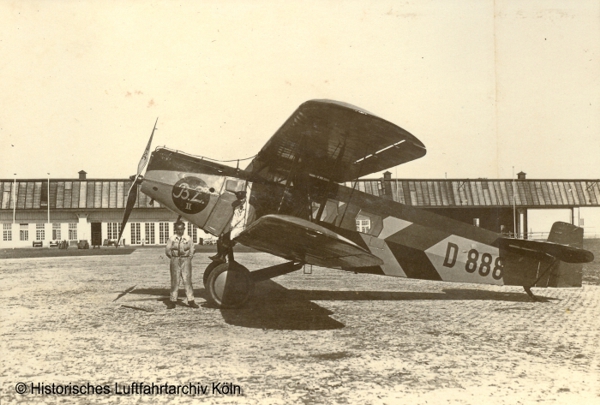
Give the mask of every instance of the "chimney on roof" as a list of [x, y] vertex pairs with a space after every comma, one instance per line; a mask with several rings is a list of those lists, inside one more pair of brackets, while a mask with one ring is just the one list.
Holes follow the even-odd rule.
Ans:
[[78, 172], [79, 176], [79, 180], [86, 180], [86, 175], [87, 173], [83, 170], [82, 170]]
[[518, 180], [525, 180], [526, 178], [526, 173], [522, 171], [517, 174], [518, 178]]
[[392, 200], [393, 199], [391, 183], [391, 172], [387, 171], [382, 175], [384, 175], [383, 180], [383, 185], [382, 189], [383, 193], [382, 197], [388, 199]]

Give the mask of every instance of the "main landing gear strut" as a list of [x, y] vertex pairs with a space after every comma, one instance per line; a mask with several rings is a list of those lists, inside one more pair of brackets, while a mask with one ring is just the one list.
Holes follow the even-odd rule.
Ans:
[[234, 260], [233, 252], [229, 251], [227, 262], [213, 262], [209, 264], [205, 270], [203, 277], [204, 287], [208, 293], [208, 297], [218, 308], [240, 308], [247, 302], [252, 293], [255, 283], [295, 271], [301, 268], [303, 263], [289, 262], [265, 268], [251, 272], [245, 267]]

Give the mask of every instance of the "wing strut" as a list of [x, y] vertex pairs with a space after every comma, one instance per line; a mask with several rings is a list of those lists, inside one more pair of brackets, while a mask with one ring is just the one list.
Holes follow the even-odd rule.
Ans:
[[[316, 218], [314, 218], [314, 222], [318, 223], [321, 219], [323, 213], [327, 202], [329, 190], [331, 189], [331, 185], [335, 183], [332, 179], [329, 179], [326, 190], [323, 194], [323, 196], [318, 203], [320, 204], [319, 209], [317, 213]], [[339, 153], [336, 158], [336, 161], [334, 166], [335, 170], [337, 170], [344, 156], [346, 148], [346, 142], [341, 143], [341, 141], [336, 148], [333, 154], [335, 154], [340, 147], [340, 143], [342, 145]], [[310, 210], [312, 215], [312, 208], [311, 210]]]
[[291, 193], [292, 202], [299, 193], [303, 203], [300, 209], [298, 209], [292, 204], [294, 215], [303, 218], [310, 218], [310, 196], [308, 180], [309, 175], [306, 169], [306, 160], [303, 153], [301, 153], [304, 149], [306, 141], [306, 137], [303, 136], [298, 144], [296, 144], [296, 150], [291, 168], [288, 173], [284, 191], [277, 211], [278, 215], [284, 207], [286, 202], [286, 198], [290, 193], [292, 182], [294, 187]]
[[[340, 227], [342, 223], [348, 208], [354, 192], [358, 183], [357, 179], [355, 179], [355, 181], [349, 196], [348, 201], [346, 204], [345, 208], [340, 221]], [[361, 165], [361, 169], [359, 170], [362, 170], [362, 166], [364, 165], [365, 160], [362, 160]]]

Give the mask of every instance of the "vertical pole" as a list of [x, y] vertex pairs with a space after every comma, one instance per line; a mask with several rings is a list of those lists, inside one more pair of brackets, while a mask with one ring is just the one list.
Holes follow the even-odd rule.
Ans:
[[16, 173], [14, 173], [13, 190], [13, 225], [16, 221], [16, 204], [17, 206], [16, 195]]
[[516, 197], [514, 173], [514, 165], [512, 168], [512, 180], [513, 200], [513, 222], [515, 238], [516, 236], [518, 239], [517, 221], [516, 208]]
[[[48, 173], [48, 177], [47, 198], [47, 212], [48, 224], [50, 224], [50, 173]], [[50, 232], [52, 231], [50, 228]]]

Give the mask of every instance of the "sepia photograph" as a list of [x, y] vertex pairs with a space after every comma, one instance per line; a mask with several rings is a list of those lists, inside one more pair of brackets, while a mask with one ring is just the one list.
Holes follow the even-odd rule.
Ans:
[[0, 100], [0, 223], [0, 404], [494, 404], [600, 404], [600, 5], [597, 1], [537, 0], [277, 1], [55, 0], [0, 1]]

